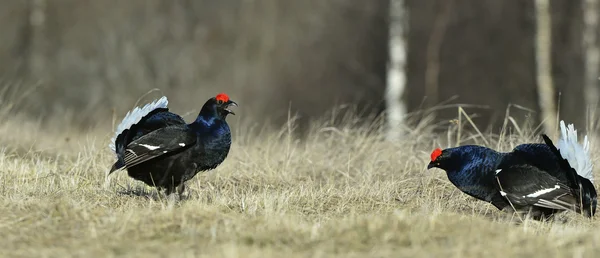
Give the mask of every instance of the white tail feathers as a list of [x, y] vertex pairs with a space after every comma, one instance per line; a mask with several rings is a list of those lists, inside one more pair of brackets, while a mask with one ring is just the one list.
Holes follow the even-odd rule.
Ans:
[[566, 159], [579, 175], [590, 180], [593, 184], [593, 165], [589, 153], [589, 142], [587, 136], [584, 136], [583, 143], [579, 145], [577, 137], [577, 130], [575, 130], [573, 124], [565, 125], [564, 121], [560, 121], [561, 136], [558, 142], [558, 148], [562, 157]]
[[158, 108], [166, 108], [168, 104], [167, 96], [164, 96], [159, 99], [145, 105], [141, 109], [140, 107], [136, 107], [132, 110], [128, 112], [119, 125], [118, 125], [114, 135], [111, 140], [109, 146], [112, 151], [115, 151], [115, 141], [119, 134], [121, 134], [124, 130], [128, 129], [133, 125], [137, 123], [145, 116], [154, 110]]

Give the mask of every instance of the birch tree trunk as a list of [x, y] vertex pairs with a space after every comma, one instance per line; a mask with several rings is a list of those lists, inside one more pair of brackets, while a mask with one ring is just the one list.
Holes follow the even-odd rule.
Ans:
[[35, 78], [41, 78], [45, 68], [45, 35], [46, 13], [46, 0], [30, 0], [29, 28], [30, 37], [28, 58], [29, 70], [30, 74]]
[[545, 132], [551, 136], [556, 136], [557, 120], [557, 113], [555, 99], [555, 91], [552, 76], [552, 68], [551, 51], [552, 47], [551, 40], [551, 8], [549, 0], [535, 0], [536, 20], [536, 29], [535, 50], [537, 74], [537, 88], [540, 108], [542, 114], [541, 118]]
[[583, 35], [583, 47], [584, 53], [583, 57], [584, 61], [584, 91], [586, 108], [597, 107], [599, 99], [599, 93], [598, 84], [599, 80], [600, 52], [597, 36], [598, 30], [598, 0], [584, 0], [582, 5], [584, 21]]
[[405, 70], [407, 57], [407, 44], [405, 36], [408, 26], [407, 12], [404, 0], [390, 0], [389, 23], [389, 59], [387, 69], [387, 78], [386, 95], [387, 135], [387, 140], [397, 140], [402, 137], [402, 129], [407, 111], [406, 105], [402, 98], [406, 85], [407, 79]]

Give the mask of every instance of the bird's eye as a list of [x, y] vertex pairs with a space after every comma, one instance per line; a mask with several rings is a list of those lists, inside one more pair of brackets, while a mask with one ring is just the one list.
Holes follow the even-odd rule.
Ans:
[[217, 104], [223, 104], [223, 100], [217, 100]]

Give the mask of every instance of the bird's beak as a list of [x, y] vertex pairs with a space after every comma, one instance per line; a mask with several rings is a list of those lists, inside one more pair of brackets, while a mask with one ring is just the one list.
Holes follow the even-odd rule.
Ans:
[[225, 107], [224, 110], [228, 113], [234, 115], [236, 114], [231, 110], [229, 108], [230, 106], [234, 106], [236, 107], [239, 105], [235, 102], [230, 100], [229, 101], [225, 103]]
[[432, 169], [430, 168], [437, 167], [435, 166], [439, 164], [432, 162], [430, 162], [427, 167], [427, 169]]

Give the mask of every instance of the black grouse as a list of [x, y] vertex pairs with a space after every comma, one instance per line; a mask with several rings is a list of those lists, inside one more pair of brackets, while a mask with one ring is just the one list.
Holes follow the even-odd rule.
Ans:
[[160, 190], [165, 189], [167, 196], [176, 190], [180, 196], [186, 187], [184, 183], [194, 177], [199, 172], [213, 169], [222, 163], [227, 156], [231, 146], [231, 134], [229, 126], [226, 120], [227, 115], [235, 113], [228, 108], [238, 105], [223, 92], [207, 100], [194, 122], [188, 124], [179, 115], [169, 112], [167, 98], [163, 97], [141, 108], [137, 107], [128, 113], [119, 125], [109, 147], [116, 153], [117, 159], [109, 173], [122, 169], [126, 169], [130, 177], [156, 187]]
[[432, 152], [428, 169], [435, 167], [445, 170], [450, 181], [463, 192], [480, 200], [489, 202], [499, 209], [509, 208], [515, 211], [529, 211], [533, 217], [548, 217], [557, 212], [567, 210], [572, 210], [590, 217], [594, 215], [597, 203], [597, 197], [595, 188], [593, 184], [593, 167], [589, 154], [589, 143], [586, 135], [582, 145], [578, 143], [577, 133], [572, 124], [566, 127], [564, 121], [560, 121], [561, 137], [558, 143], [558, 149], [546, 135], [542, 135], [545, 143], [522, 144], [515, 147], [512, 152], [502, 153], [483, 146], [469, 145], [446, 149], [442, 150], [438, 148]]

